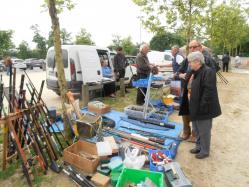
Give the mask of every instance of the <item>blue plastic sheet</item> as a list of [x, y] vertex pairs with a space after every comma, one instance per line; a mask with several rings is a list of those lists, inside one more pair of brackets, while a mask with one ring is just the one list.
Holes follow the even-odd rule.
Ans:
[[[178, 146], [180, 142], [180, 141], [174, 139], [178, 139], [183, 127], [182, 124], [174, 122], [169, 122], [169, 124], [171, 124], [175, 125], [175, 129], [166, 129], [164, 130], [160, 129], [160, 130], [148, 128], [150, 127], [150, 124], [144, 124], [144, 127], [138, 126], [135, 125], [125, 121], [121, 120], [121, 117], [127, 117], [125, 113], [116, 111], [115, 110], [111, 110], [111, 111], [103, 115], [110, 118], [116, 122], [116, 126], [115, 128], [129, 133], [136, 132], [129, 129], [125, 129], [120, 127], [121, 126], [125, 126], [123, 127], [138, 129], [147, 132], [162, 135], [162, 137], [164, 136], [168, 136], [173, 138], [167, 138], [165, 141], [165, 148], [170, 150], [172, 158], [174, 158], [176, 155]], [[83, 113], [86, 113], [88, 109], [84, 108], [82, 110]]]
[[[48, 131], [53, 132], [55, 131], [56, 132], [64, 131], [64, 125], [63, 121], [56, 121], [56, 125], [54, 122], [52, 125], [53, 126], [48, 129], [50, 130]], [[51, 128], [53, 127], [53, 129]], [[54, 131], [53, 130], [54, 129]]]

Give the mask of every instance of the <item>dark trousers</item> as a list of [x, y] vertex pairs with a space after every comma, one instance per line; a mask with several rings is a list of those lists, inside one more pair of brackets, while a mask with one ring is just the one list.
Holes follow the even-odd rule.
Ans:
[[228, 72], [228, 67], [229, 63], [223, 63], [223, 72]]
[[120, 78], [124, 78], [125, 76], [125, 69], [120, 70], [118, 71], [119, 75], [117, 79], [118, 82], [120, 80]]
[[[144, 98], [145, 100], [145, 95], [144, 94], [146, 94], [147, 90], [147, 88], [139, 88], [137, 89], [137, 93], [136, 104], [139, 105], [143, 105], [145, 103]], [[142, 90], [144, 93], [143, 95]]]
[[211, 133], [212, 123], [212, 119], [207, 119], [209, 120], [200, 120], [192, 121], [193, 130], [195, 131], [197, 139], [196, 146], [197, 149], [199, 149], [201, 154], [208, 154], [209, 156], [210, 151]]
[[115, 88], [115, 82], [114, 81], [103, 85], [104, 96], [110, 96], [110, 95], [115, 93], [116, 89]]
[[[121, 78], [125, 78], [125, 69], [120, 70], [118, 71], [119, 75], [117, 79], [117, 83], [120, 79]], [[128, 92], [127, 87], [125, 87], [125, 92]]]

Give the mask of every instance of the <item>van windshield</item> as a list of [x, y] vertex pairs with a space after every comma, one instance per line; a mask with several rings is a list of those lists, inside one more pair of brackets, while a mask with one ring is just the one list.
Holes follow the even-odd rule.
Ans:
[[[49, 68], [55, 68], [55, 52], [56, 51], [52, 50], [48, 52], [47, 57], [47, 64]], [[68, 66], [68, 54], [67, 50], [62, 49], [62, 55], [64, 68], [67, 68]]]
[[172, 61], [172, 57], [170, 55], [166, 54], [165, 53], [164, 60], [168, 61]]

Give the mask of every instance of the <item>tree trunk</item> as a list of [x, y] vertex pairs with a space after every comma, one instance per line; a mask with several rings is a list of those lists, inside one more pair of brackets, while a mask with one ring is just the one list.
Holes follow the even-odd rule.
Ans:
[[54, 41], [55, 57], [55, 61], [58, 77], [58, 81], [61, 98], [61, 102], [63, 114], [63, 116], [65, 128], [66, 137], [69, 138], [70, 136], [70, 131], [71, 129], [66, 119], [66, 110], [65, 103], [67, 103], [67, 99], [66, 95], [67, 91], [67, 85], [64, 72], [64, 67], [62, 57], [61, 41], [60, 36], [60, 32], [59, 19], [57, 15], [56, 5], [55, 0], [49, 0], [48, 3], [49, 13], [51, 18], [52, 24], [53, 33]]
[[242, 47], [240, 42], [238, 55], [240, 55]]
[[192, 29], [191, 31], [192, 25], [192, 1], [190, 0], [189, 3], [189, 4], [188, 18], [189, 18], [187, 33], [187, 39], [186, 50], [186, 54], [188, 54], [189, 50], [188, 46], [192, 38], [192, 32], [191, 34]]

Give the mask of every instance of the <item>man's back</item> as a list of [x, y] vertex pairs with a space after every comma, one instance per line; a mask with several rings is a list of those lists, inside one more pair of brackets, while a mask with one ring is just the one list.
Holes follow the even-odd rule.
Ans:
[[225, 54], [222, 58], [222, 62], [225, 63], [229, 63], [230, 59], [230, 58], [228, 54]]

